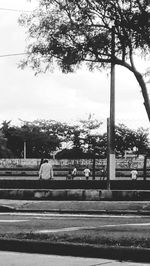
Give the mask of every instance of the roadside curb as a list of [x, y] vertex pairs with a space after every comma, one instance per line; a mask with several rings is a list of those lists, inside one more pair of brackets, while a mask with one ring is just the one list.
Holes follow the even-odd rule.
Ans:
[[98, 258], [102, 258], [128, 261], [128, 260], [136, 262], [150, 262], [150, 249], [146, 248], [138, 248], [120, 247], [108, 246], [110, 247], [103, 246], [99, 246], [87, 244], [83, 244], [61, 243], [50, 243], [43, 241], [32, 240], [0, 239], [0, 250], [3, 251], [28, 252], [28, 253], [51, 254], [67, 256], [72, 256]]
[[36, 209], [38, 210], [25, 210], [13, 209], [11, 210], [10, 208], [10, 212], [15, 212], [20, 213], [18, 212], [24, 213], [28, 213], [26, 212], [33, 213], [51, 213], [68, 214], [85, 214], [90, 215], [94, 214], [101, 215], [144, 215], [150, 215], [150, 211], [123, 211], [119, 210], [114, 211], [100, 210], [83, 211], [69, 210], [51, 210], [41, 210], [43, 211]]
[[22, 213], [51, 213], [68, 214], [79, 214], [90, 215], [94, 214], [101, 215], [146, 215], [150, 216], [150, 211], [148, 210], [106, 210], [108, 209], [100, 210], [79, 210], [75, 210], [69, 209], [71, 210], [65, 209], [41, 209], [27, 209], [23, 208], [23, 209], [15, 207], [4, 205], [0, 205], [0, 212], [5, 212]]

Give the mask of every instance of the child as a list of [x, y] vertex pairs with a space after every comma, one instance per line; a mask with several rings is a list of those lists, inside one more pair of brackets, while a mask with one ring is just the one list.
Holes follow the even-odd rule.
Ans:
[[88, 180], [90, 175], [90, 169], [88, 167], [84, 169], [84, 173], [86, 180]]
[[138, 173], [136, 169], [133, 169], [131, 172], [131, 177], [133, 181], [136, 180], [137, 180], [137, 175]]
[[72, 173], [70, 169], [66, 177], [66, 180], [72, 180]]
[[105, 180], [106, 175], [106, 171], [105, 168], [102, 168], [100, 171], [100, 180]]

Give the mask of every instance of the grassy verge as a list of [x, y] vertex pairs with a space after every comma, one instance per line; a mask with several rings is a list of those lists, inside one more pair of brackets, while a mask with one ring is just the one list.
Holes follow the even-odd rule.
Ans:
[[132, 230], [129, 233], [128, 227], [118, 228], [120, 227], [116, 228], [112, 228], [102, 229], [98, 228], [94, 229], [82, 230], [68, 232], [46, 233], [48, 234], [29, 232], [31, 233], [18, 233], [16, 234], [12, 233], [0, 234], [0, 239], [19, 239], [44, 241], [54, 243], [61, 243], [84, 244], [88, 244], [100, 246], [101, 245], [108, 247], [106, 246], [118, 246], [131, 247], [150, 248], [150, 235], [149, 228], [143, 229], [139, 228]]

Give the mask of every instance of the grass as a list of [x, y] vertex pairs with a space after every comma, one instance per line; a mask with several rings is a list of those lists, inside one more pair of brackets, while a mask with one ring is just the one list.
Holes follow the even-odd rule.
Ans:
[[150, 248], [150, 233], [148, 228], [146, 229], [141, 229], [140, 227], [140, 231], [138, 228], [130, 231], [129, 233], [128, 228], [128, 227], [124, 226], [124, 227], [120, 229], [120, 227], [116, 228], [111, 228], [103, 229], [99, 228], [93, 229], [75, 231], [67, 232], [61, 232], [44, 234], [31, 232], [29, 233], [20, 233], [16, 234], [12, 233], [0, 234], [0, 239], [19, 239], [44, 241], [54, 243], [61, 243], [84, 244], [88, 244], [100, 246], [100, 245], [107, 246], [118, 246], [131, 247]]

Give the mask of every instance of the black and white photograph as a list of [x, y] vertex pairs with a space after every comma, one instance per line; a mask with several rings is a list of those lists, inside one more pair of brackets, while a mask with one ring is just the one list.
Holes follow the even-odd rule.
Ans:
[[150, 0], [4, 0], [0, 0], [0, 107], [0, 266], [48, 266], [98, 266], [102, 265], [119, 266], [148, 266], [150, 262]]

